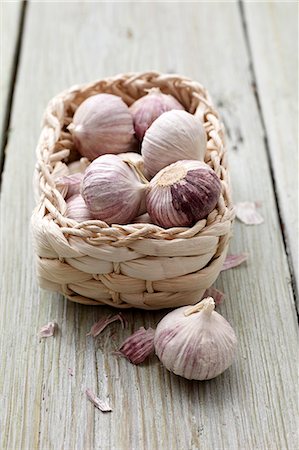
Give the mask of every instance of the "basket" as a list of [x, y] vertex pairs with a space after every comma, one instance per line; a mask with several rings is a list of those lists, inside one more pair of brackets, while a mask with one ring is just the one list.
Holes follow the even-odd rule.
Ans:
[[[231, 198], [223, 126], [206, 89], [199, 83], [182, 76], [151, 72], [122, 74], [85, 85], [72, 87], [50, 100], [44, 115], [42, 132], [37, 147], [37, 161], [34, 179], [34, 186], [37, 204], [32, 216], [32, 232], [37, 261], [37, 270], [40, 287], [59, 292], [72, 301], [90, 305], [108, 305], [119, 308], [159, 309], [192, 304], [200, 300], [205, 290], [214, 283], [222, 267], [226, 254], [231, 233], [234, 214]], [[142, 96], [152, 87], [159, 87], [162, 92], [173, 95], [189, 112], [201, 118], [208, 136], [208, 142], [205, 161], [216, 173], [222, 182], [222, 192], [216, 207], [207, 218], [198, 222], [190, 228], [180, 227], [165, 229], [152, 224], [107, 225], [104, 221], [95, 220], [79, 223], [66, 217], [66, 203], [55, 182], [57, 176], [68, 173], [67, 163], [77, 158], [70, 133], [66, 130], [78, 105], [88, 97], [98, 93], [111, 93], [119, 96], [129, 105]]]

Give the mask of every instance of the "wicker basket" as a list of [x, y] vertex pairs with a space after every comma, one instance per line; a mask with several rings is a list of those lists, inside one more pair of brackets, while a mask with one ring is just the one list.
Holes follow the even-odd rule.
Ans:
[[[210, 287], [216, 279], [225, 259], [234, 216], [227, 165], [223, 126], [207, 92], [199, 83], [177, 75], [165, 75], [151, 72], [123, 74], [86, 85], [73, 87], [50, 100], [44, 116], [43, 127], [37, 148], [37, 160], [34, 182], [37, 204], [32, 216], [33, 241], [37, 255], [37, 267], [40, 286], [47, 289], [60, 292], [74, 302], [93, 305], [109, 305], [119, 308], [136, 307], [146, 309], [158, 309], [193, 304], [201, 298], [206, 288]], [[150, 87], [159, 87], [163, 93], [172, 94], [188, 111], [202, 118], [208, 137], [208, 143], [205, 161], [216, 173], [222, 181], [222, 192], [217, 206], [206, 219], [200, 221], [190, 228], [181, 227], [166, 229], [150, 224], [109, 225], [98, 220], [79, 223], [66, 217], [66, 204], [55, 183], [57, 176], [68, 172], [66, 164], [76, 157], [71, 135], [66, 129], [76, 109], [84, 99], [94, 94], [104, 92], [119, 95], [129, 105], [142, 96]]]

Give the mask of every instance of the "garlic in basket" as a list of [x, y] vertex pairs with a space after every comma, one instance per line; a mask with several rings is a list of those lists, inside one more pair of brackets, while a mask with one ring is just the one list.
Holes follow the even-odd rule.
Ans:
[[179, 161], [164, 168], [150, 181], [146, 194], [146, 204], [147, 210], [153, 222], [165, 228], [177, 226], [191, 226], [197, 221], [204, 218], [215, 208], [221, 192], [221, 183], [215, 172], [204, 162], [191, 160]]
[[154, 340], [155, 350], [158, 357], [166, 368], [176, 374], [188, 379], [201, 380], [207, 380], [216, 377], [226, 370], [232, 363], [236, 352], [237, 340], [234, 331], [230, 325], [221, 315], [214, 311], [215, 305], [214, 300], [210, 297], [191, 307], [182, 307], [175, 310], [166, 315], [159, 323], [156, 330]]
[[163, 113], [156, 119], [146, 132], [142, 144], [141, 151], [144, 161], [144, 166], [146, 174], [150, 177], [154, 176], [158, 171], [172, 163], [182, 160], [204, 160], [207, 143], [206, 132], [200, 119], [185, 111], [174, 110]]
[[103, 154], [109, 153], [114, 154], [129, 151], [133, 141], [134, 130], [132, 117], [128, 107], [120, 97], [110, 94], [98, 94], [89, 97], [79, 106], [74, 115], [72, 123], [68, 126], [68, 130], [72, 133], [75, 145], [82, 156], [92, 160]]
[[141, 141], [143, 138], [146, 131], [157, 118], [163, 113], [174, 109], [177, 110], [184, 110], [183, 106], [171, 95], [163, 94], [159, 88], [151, 88], [148, 92], [148, 94], [142, 97], [133, 103], [130, 107], [130, 112], [132, 113], [136, 137]]
[[139, 214], [145, 211], [141, 206], [144, 202], [145, 190], [148, 182], [137, 169], [135, 169], [115, 155], [109, 155], [108, 154], [99, 157], [90, 164], [86, 170], [82, 183], [81, 192], [88, 208], [91, 212], [94, 218], [107, 222], [109, 224], [124, 224], [129, 222]]
[[73, 195], [72, 197], [68, 198], [66, 202], [67, 206], [66, 216], [78, 222], [81, 222], [94, 219], [93, 218], [91, 213], [88, 209], [84, 201], [84, 200], [80, 194], [76, 194], [78, 195]]

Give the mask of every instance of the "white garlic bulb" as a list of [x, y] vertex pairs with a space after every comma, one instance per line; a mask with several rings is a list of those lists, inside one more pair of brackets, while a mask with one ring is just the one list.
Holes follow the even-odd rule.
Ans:
[[179, 161], [164, 168], [150, 181], [146, 194], [146, 208], [153, 222], [165, 228], [177, 226], [191, 226], [197, 221], [204, 218], [215, 208], [221, 192], [221, 183], [215, 172], [204, 162], [192, 160], [187, 160], [183, 161]]
[[203, 162], [207, 144], [206, 132], [200, 119], [185, 111], [173, 110], [164, 113], [157, 118], [145, 133], [142, 144], [141, 151], [144, 161], [145, 174], [152, 177], [163, 168], [171, 164], [180, 160], [202, 160]]
[[142, 203], [144, 205], [145, 190], [148, 182], [145, 178], [117, 156], [108, 154], [99, 157], [92, 162], [86, 169], [81, 188], [81, 193], [89, 210], [95, 218], [104, 221], [109, 224], [124, 224], [129, 222], [144, 211], [140, 211]]
[[215, 305], [214, 300], [210, 297], [203, 300], [196, 305], [178, 308], [165, 316], [159, 323], [156, 330], [154, 340], [155, 350], [158, 357], [166, 368], [176, 374], [188, 379], [201, 380], [207, 380], [216, 377], [226, 370], [232, 363], [236, 352], [237, 342], [236, 336], [234, 331], [230, 325], [221, 315], [214, 311]]
[[93, 160], [99, 156], [106, 153], [115, 154], [130, 151], [131, 146], [134, 139], [133, 119], [128, 107], [120, 97], [110, 94], [98, 94], [89, 97], [79, 106], [74, 115], [72, 123], [68, 126], [68, 130], [72, 133], [75, 144], [81, 155]]
[[163, 94], [159, 88], [153, 88], [148, 91], [148, 94], [135, 101], [130, 107], [130, 111], [133, 117], [134, 127], [137, 138], [141, 141], [143, 138], [146, 131], [157, 118], [163, 113], [174, 109], [177, 110], [184, 110], [183, 106], [171, 95]]
[[84, 201], [84, 200], [80, 194], [76, 194], [71, 197], [66, 201], [67, 207], [66, 216], [78, 222], [81, 222], [89, 220], [93, 220], [92, 214], [91, 213], [88, 209]]

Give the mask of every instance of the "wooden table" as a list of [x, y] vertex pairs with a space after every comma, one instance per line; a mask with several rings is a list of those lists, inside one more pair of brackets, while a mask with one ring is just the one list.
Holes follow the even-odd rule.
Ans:
[[[295, 300], [297, 277], [297, 131], [298, 32], [296, 3], [208, 3], [131, 3], [53, 2], [7, 3], [1, 2], [1, 125], [8, 135], [2, 134], [3, 173], [1, 191], [1, 264], [0, 333], [1, 450], [58, 450], [125, 449], [174, 450], [297, 449], [296, 359], [297, 327]], [[85, 336], [94, 321], [111, 311], [107, 308], [81, 306], [67, 301], [59, 295], [40, 290], [37, 285], [29, 224], [33, 207], [32, 176], [42, 114], [50, 97], [73, 84], [82, 83], [116, 73], [151, 69], [184, 74], [202, 82], [210, 91], [226, 125], [231, 173], [235, 201], [259, 201], [265, 222], [259, 226], [246, 226], [236, 221], [230, 253], [249, 252], [248, 263], [238, 268], [222, 273], [215, 285], [226, 293], [226, 301], [217, 309], [234, 325], [239, 341], [238, 357], [233, 366], [221, 376], [208, 382], [190, 382], [166, 372], [155, 358], [138, 368], [112, 354], [123, 339], [140, 326], [155, 326], [164, 312], [126, 311], [130, 328], [121, 331], [119, 324], [113, 324], [97, 339]], [[103, 414], [87, 401], [84, 392], [86, 386], [109, 400], [114, 412]], [[57, 321], [60, 333], [54, 338], [38, 340], [38, 329], [50, 320]]]

